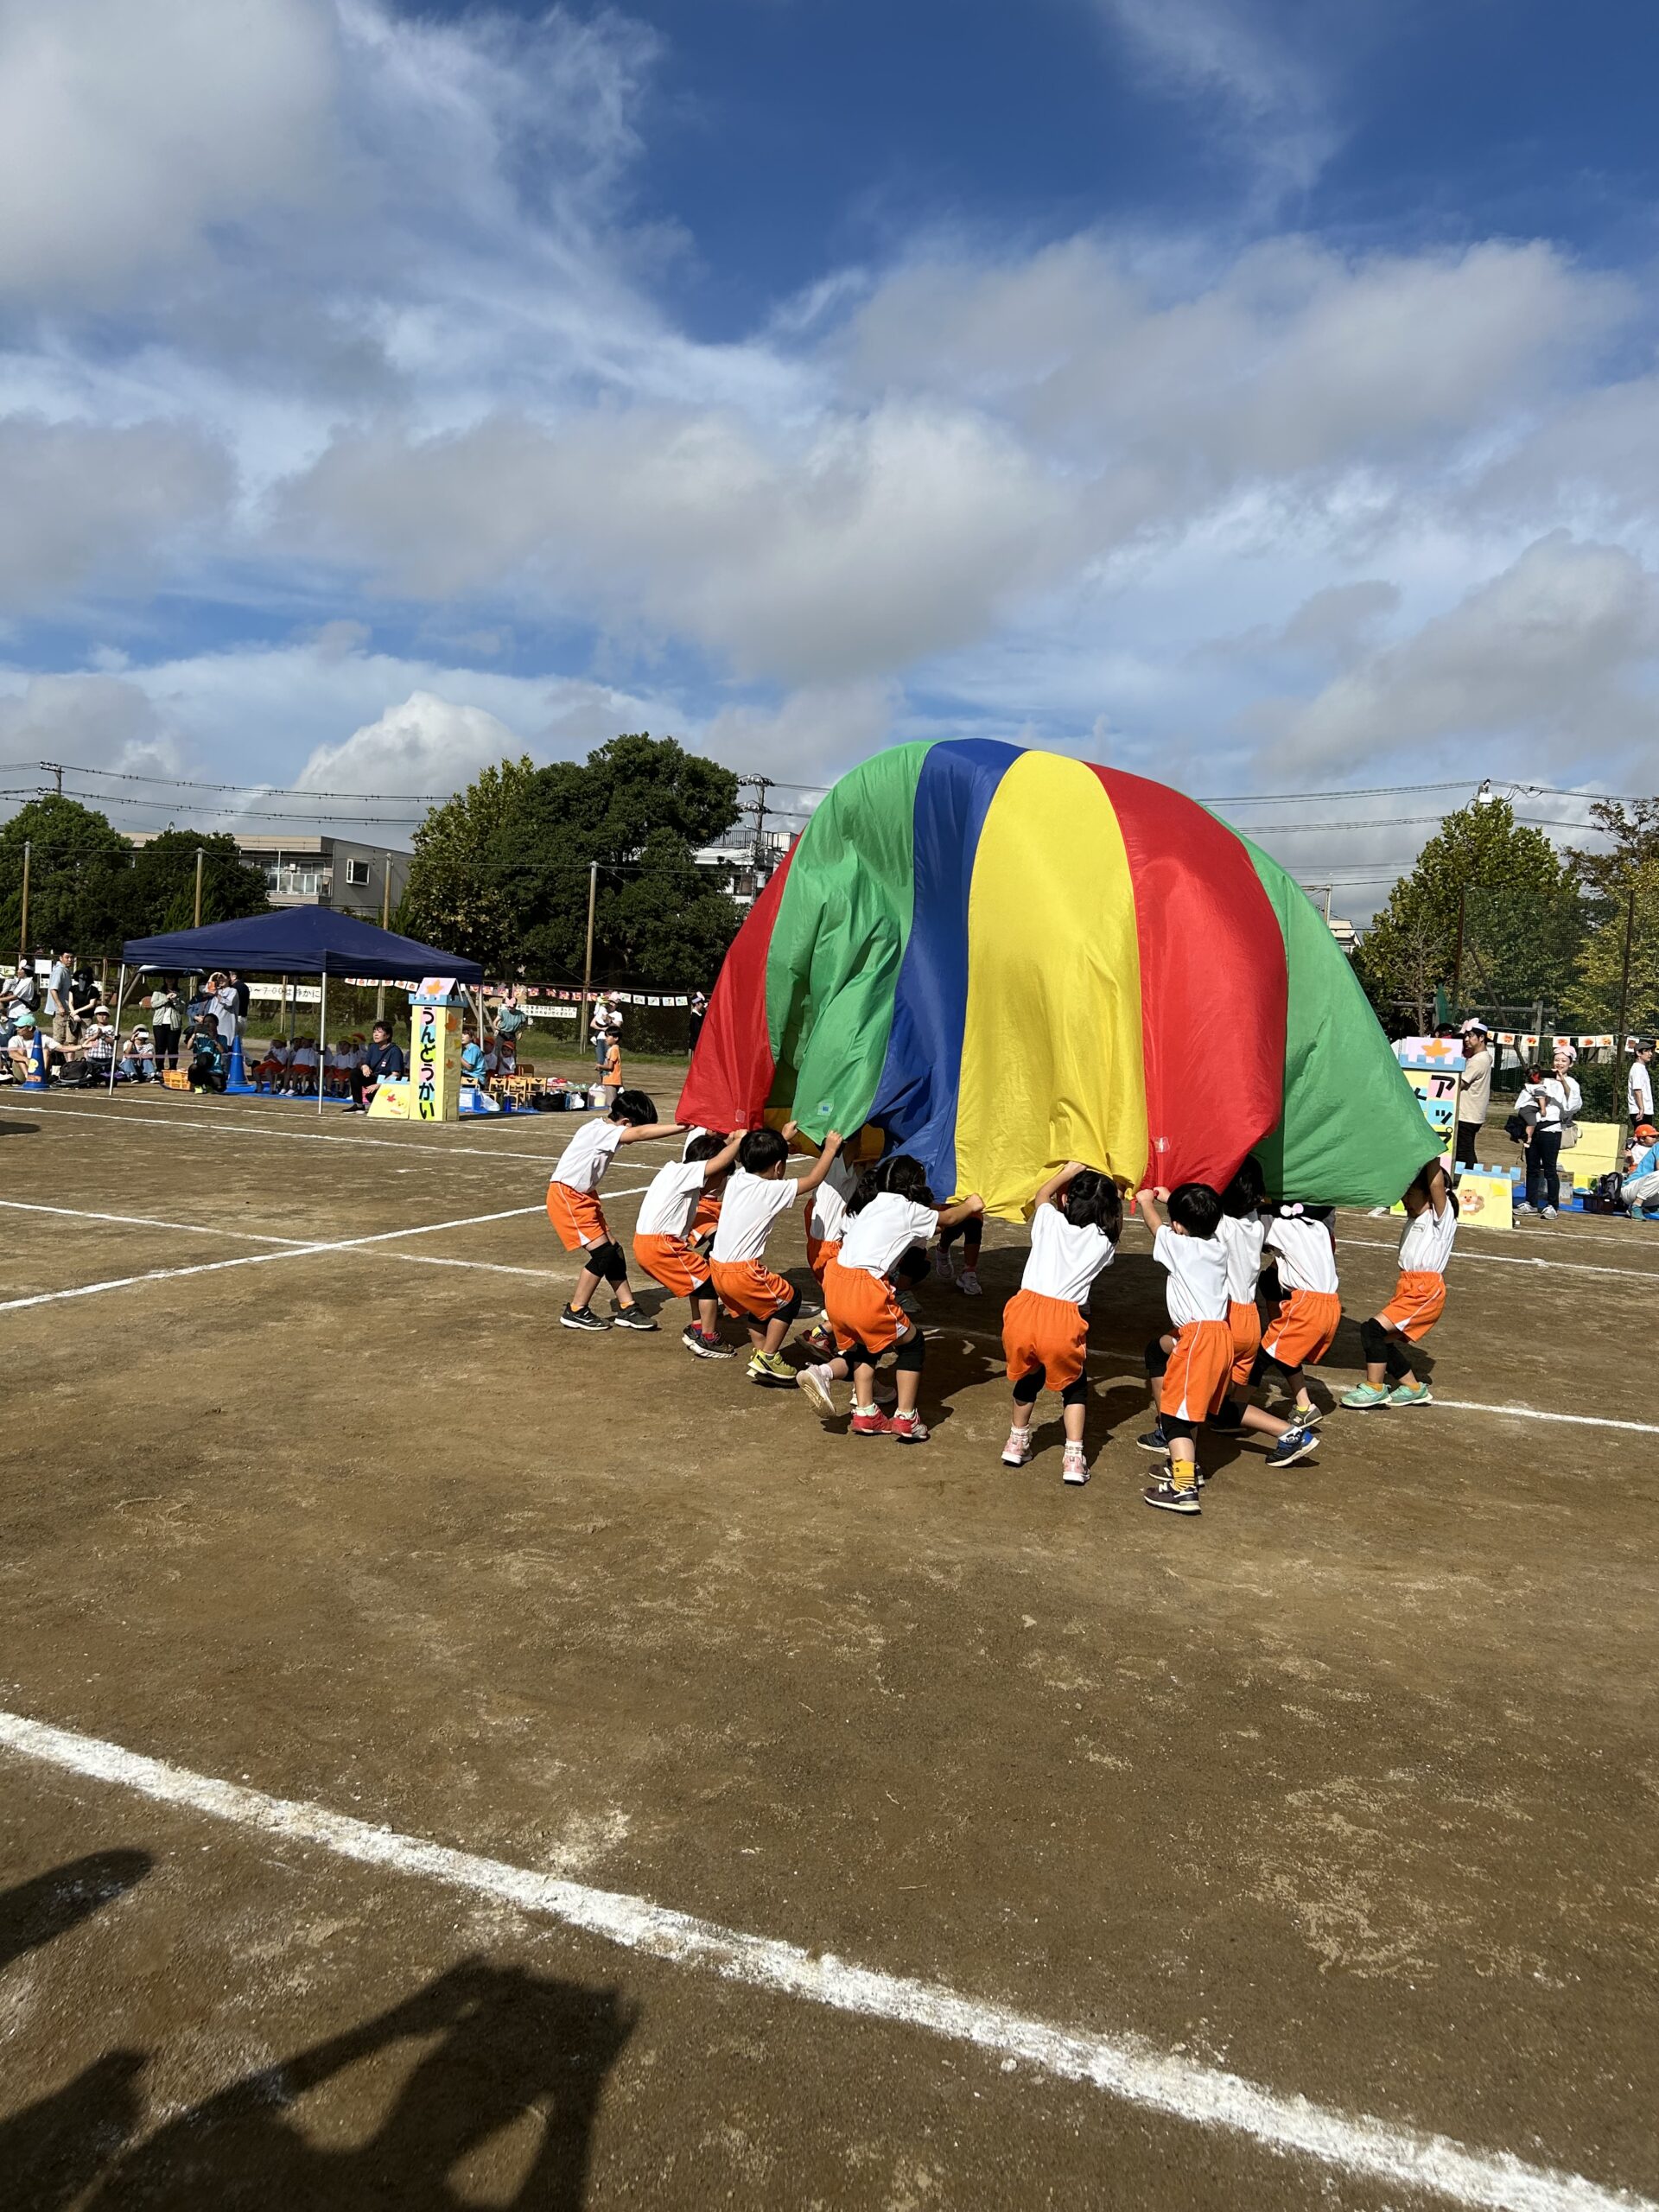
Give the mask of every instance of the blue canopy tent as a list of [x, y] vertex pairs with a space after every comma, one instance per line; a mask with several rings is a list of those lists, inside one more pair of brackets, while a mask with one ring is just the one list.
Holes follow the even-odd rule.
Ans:
[[[378, 982], [417, 982], [428, 976], [443, 976], [480, 990], [484, 975], [479, 963], [365, 923], [353, 916], [318, 906], [296, 906], [220, 924], [129, 941], [124, 946], [116, 1019], [118, 1033], [128, 972], [207, 973], [216, 969], [282, 976], [315, 976], [321, 979], [320, 1033], [327, 1038], [327, 983], [329, 976]], [[321, 1067], [317, 1089], [319, 1115], [324, 1100]], [[480, 1036], [484, 1026], [480, 1005]]]

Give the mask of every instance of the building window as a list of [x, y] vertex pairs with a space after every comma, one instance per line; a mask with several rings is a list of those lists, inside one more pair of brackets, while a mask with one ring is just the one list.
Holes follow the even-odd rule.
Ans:
[[371, 864], [365, 860], [348, 859], [346, 862], [346, 881], [349, 886], [367, 886], [371, 879]]

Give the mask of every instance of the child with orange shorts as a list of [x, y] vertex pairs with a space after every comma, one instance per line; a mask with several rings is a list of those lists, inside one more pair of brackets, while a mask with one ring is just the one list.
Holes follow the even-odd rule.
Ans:
[[661, 1167], [642, 1198], [632, 1242], [633, 1255], [639, 1266], [674, 1297], [686, 1296], [691, 1306], [691, 1319], [681, 1339], [696, 1357], [721, 1358], [734, 1357], [734, 1348], [721, 1341], [719, 1332], [719, 1302], [712, 1287], [709, 1261], [690, 1239], [693, 1212], [706, 1190], [721, 1185], [735, 1159], [744, 1133], [740, 1131], [723, 1140], [717, 1133], [700, 1132], [688, 1142], [683, 1160]]
[[[1294, 1465], [1318, 1449], [1316, 1433], [1269, 1413], [1252, 1402], [1249, 1395], [1260, 1363], [1262, 1328], [1257, 1297], [1268, 1225], [1261, 1211], [1265, 1200], [1265, 1179], [1258, 1160], [1249, 1154], [1221, 1196], [1223, 1212], [1217, 1232], [1227, 1262], [1230, 1327], [1234, 1353], [1229, 1394], [1210, 1425], [1218, 1431], [1246, 1431], [1274, 1440], [1268, 1464], [1281, 1467]], [[1155, 1423], [1152, 1431], [1139, 1440], [1144, 1449], [1162, 1451], [1167, 1445], [1160, 1426]]]
[[[975, 1194], [944, 1210], [935, 1206], [921, 1162], [903, 1154], [880, 1160], [861, 1176], [848, 1210], [839, 1250], [826, 1259], [823, 1284], [826, 1312], [839, 1350], [834, 1358], [803, 1370], [798, 1380], [804, 1393], [823, 1416], [834, 1415], [830, 1383], [850, 1376], [855, 1386], [850, 1433], [862, 1436], [889, 1435], [904, 1443], [925, 1443], [930, 1433], [916, 1410], [925, 1347], [920, 1333], [899, 1305], [891, 1273], [913, 1245], [925, 1248], [942, 1227], [984, 1213], [983, 1200]], [[874, 1397], [875, 1361], [888, 1348], [895, 1351], [897, 1408], [891, 1416], [879, 1411]]]
[[796, 1372], [781, 1357], [781, 1349], [801, 1305], [800, 1292], [765, 1264], [766, 1244], [773, 1223], [804, 1196], [810, 1196], [830, 1173], [842, 1141], [837, 1132], [828, 1133], [817, 1160], [802, 1178], [786, 1179], [784, 1172], [795, 1128], [791, 1122], [781, 1132], [767, 1128], [749, 1131], [742, 1139], [721, 1201], [709, 1267], [714, 1289], [729, 1313], [747, 1322], [753, 1351], [747, 1371], [752, 1382], [794, 1385]]
[[1360, 1335], [1367, 1362], [1365, 1382], [1347, 1392], [1340, 1402], [1348, 1408], [1364, 1410], [1382, 1405], [1414, 1406], [1432, 1402], [1429, 1383], [1418, 1380], [1405, 1354], [1404, 1344], [1420, 1343], [1443, 1313], [1446, 1298], [1445, 1273], [1452, 1249], [1459, 1214], [1459, 1201], [1446, 1178], [1444, 1161], [1437, 1157], [1421, 1169], [1402, 1198], [1408, 1221], [1399, 1249], [1399, 1275], [1395, 1294], [1379, 1313], [1361, 1324]]
[[1062, 1482], [1077, 1487], [1090, 1480], [1084, 1441], [1087, 1403], [1086, 1359], [1088, 1322], [1080, 1309], [1098, 1274], [1112, 1263], [1122, 1231], [1122, 1199], [1110, 1176], [1071, 1160], [1036, 1192], [1031, 1220], [1031, 1249], [1020, 1290], [1003, 1310], [1002, 1338], [1013, 1400], [1010, 1433], [1001, 1458], [1005, 1466], [1021, 1467], [1031, 1459], [1033, 1407], [1045, 1382], [1061, 1397], [1065, 1437]]
[[1229, 1395], [1234, 1357], [1225, 1252], [1217, 1233], [1223, 1216], [1221, 1198], [1211, 1186], [1188, 1181], [1173, 1190], [1144, 1188], [1137, 1193], [1137, 1205], [1154, 1237], [1153, 1259], [1167, 1272], [1166, 1303], [1173, 1333], [1154, 1339], [1145, 1353], [1148, 1376], [1158, 1384], [1158, 1427], [1169, 1457], [1161, 1475], [1141, 1493], [1148, 1505], [1191, 1516], [1201, 1512], [1195, 1431], [1217, 1414]]
[[[639, 1309], [626, 1280], [626, 1256], [612, 1236], [596, 1192], [620, 1145], [676, 1135], [680, 1124], [658, 1122], [653, 1101], [643, 1091], [624, 1090], [605, 1116], [585, 1122], [569, 1141], [555, 1168], [547, 1195], [548, 1215], [567, 1252], [581, 1250], [584, 1261], [574, 1296], [560, 1315], [561, 1325], [577, 1331], [599, 1332], [610, 1325], [649, 1332], [658, 1325]], [[611, 1324], [592, 1311], [590, 1304], [602, 1281], [610, 1284], [614, 1302]]]
[[1305, 1368], [1323, 1359], [1331, 1348], [1342, 1319], [1334, 1243], [1334, 1215], [1327, 1209], [1323, 1214], [1296, 1202], [1281, 1205], [1269, 1218], [1264, 1243], [1274, 1255], [1284, 1301], [1263, 1331], [1262, 1349], [1265, 1358], [1281, 1370], [1294, 1401], [1291, 1418], [1299, 1429], [1316, 1427], [1323, 1416], [1309, 1394]]

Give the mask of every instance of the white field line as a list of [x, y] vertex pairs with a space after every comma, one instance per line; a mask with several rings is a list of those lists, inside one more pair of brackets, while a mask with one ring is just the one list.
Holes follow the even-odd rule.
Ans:
[[[179, 1133], [283, 1141], [308, 1141], [373, 1148], [410, 1149], [403, 1141], [274, 1128], [263, 1123], [238, 1126], [228, 1120], [230, 1109], [184, 1109], [180, 1118], [167, 1115], [140, 1115], [124, 1111], [106, 1112], [52, 1104], [46, 1107], [0, 1103], [0, 1113], [39, 1115], [42, 1118], [89, 1118], [113, 1126], [155, 1125]], [[546, 1167], [554, 1163], [582, 1116], [569, 1116], [568, 1128], [555, 1147], [546, 1153], [512, 1150], [495, 1146], [447, 1144], [426, 1149], [428, 1158], [466, 1156], [533, 1160]]]
[[219, 1262], [147, 1272], [58, 1291], [0, 1301], [0, 1313], [16, 1311], [156, 1281], [174, 1280], [234, 1268], [334, 1252], [353, 1250], [409, 1237], [458, 1230], [543, 1211], [540, 1205], [517, 1207], [458, 1220], [426, 1224], [349, 1239], [298, 1244]]
[[[1498, 1264], [1549, 1269], [1554, 1272], [1584, 1273], [1659, 1282], [1659, 1269], [1624, 1268], [1558, 1260], [1543, 1254], [1511, 1255], [1471, 1251], [1460, 1245], [1453, 1255], [1452, 1265], [1459, 1268], [1467, 1264]], [[1397, 1248], [1393, 1241], [1348, 1236], [1341, 1240], [1342, 1248], [1355, 1247], [1393, 1250]]]
[[185, 1224], [147, 1217], [137, 1217], [35, 1203], [0, 1199], [0, 1209], [104, 1224], [156, 1228], [174, 1233], [193, 1234], [296, 1248], [308, 1243], [308, 1240], [280, 1236], [269, 1234], [193, 1224]]
[[1339, 2172], [1494, 2212], [1659, 2212], [1653, 2202], [1573, 2175], [1369, 2116], [1325, 2108], [1154, 2045], [1132, 2034], [1082, 2034], [969, 1997], [947, 1986], [863, 1967], [781, 1941], [732, 1929], [629, 1894], [607, 1891], [391, 1831], [316, 1805], [280, 1799], [22, 1716], [0, 1712], [0, 1745], [22, 1757], [261, 1834], [505, 1903], [667, 1964], [709, 1971], [722, 1980], [858, 2018], [889, 2022], [1005, 2057], [1190, 2126], [1211, 2128]]

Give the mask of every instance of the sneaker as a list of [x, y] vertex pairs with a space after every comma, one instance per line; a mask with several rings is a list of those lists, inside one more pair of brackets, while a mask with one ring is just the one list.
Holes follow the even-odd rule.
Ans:
[[1512, 1211], [1516, 1216], [1530, 1215], [1535, 1210], [1525, 1199], [1516, 1202]]
[[612, 1318], [612, 1325], [615, 1327], [645, 1332], [657, 1331], [660, 1325], [647, 1314], [636, 1304], [616, 1307]]
[[1067, 1485], [1080, 1486], [1090, 1481], [1090, 1471], [1083, 1446], [1068, 1442], [1065, 1449], [1062, 1472], [1063, 1482]]
[[1142, 1490], [1143, 1499], [1147, 1504], [1164, 1510], [1191, 1516], [1199, 1515], [1202, 1509], [1196, 1483], [1182, 1488], [1176, 1485], [1167, 1469], [1160, 1478]]
[[913, 1411], [908, 1414], [898, 1413], [884, 1417], [886, 1430], [895, 1440], [907, 1444], [920, 1444], [928, 1440], [930, 1433], [918, 1414]]
[[1557, 1209], [1554, 1205], [1546, 1205], [1541, 1210], [1541, 1218], [1551, 1220], [1557, 1218]]
[[682, 1342], [695, 1356], [704, 1357], [732, 1357], [732, 1348], [724, 1344], [720, 1338], [695, 1325], [689, 1325], [682, 1332]]
[[932, 1272], [935, 1278], [948, 1281], [953, 1278], [952, 1263], [948, 1250], [943, 1247], [935, 1248], [932, 1256]]
[[1344, 1408], [1357, 1410], [1370, 1410], [1389, 1403], [1390, 1391], [1387, 1386], [1373, 1386], [1363, 1382], [1344, 1394], [1339, 1402]]
[[1002, 1465], [1017, 1468], [1027, 1463], [1032, 1456], [1033, 1445], [1030, 1427], [1011, 1427], [1009, 1435], [1001, 1454]]
[[1289, 1429], [1277, 1440], [1268, 1456], [1267, 1463], [1271, 1467], [1287, 1467], [1307, 1457], [1318, 1448], [1319, 1440], [1313, 1431], [1303, 1427]]
[[1159, 1423], [1148, 1432], [1138, 1437], [1136, 1440], [1140, 1448], [1151, 1452], [1167, 1456], [1168, 1440]]
[[854, 1408], [850, 1422], [850, 1433], [855, 1436], [881, 1436], [888, 1433], [888, 1417], [874, 1407], [865, 1408]]
[[833, 1330], [828, 1324], [821, 1322], [803, 1335], [800, 1340], [802, 1345], [812, 1357], [816, 1363], [827, 1363], [835, 1357], [838, 1349]]
[[797, 1372], [779, 1353], [768, 1354], [763, 1352], [753, 1355], [748, 1363], [747, 1373], [750, 1380], [758, 1383], [782, 1383], [793, 1386], [797, 1380]]
[[1317, 1428], [1324, 1418], [1322, 1409], [1311, 1402], [1306, 1404], [1297, 1403], [1286, 1415], [1294, 1427], [1307, 1430]]
[[570, 1329], [592, 1332], [602, 1332], [610, 1325], [602, 1317], [593, 1313], [590, 1307], [578, 1311], [568, 1304], [560, 1315], [561, 1325]]
[[830, 1386], [834, 1379], [826, 1363], [819, 1365], [810, 1365], [798, 1372], [795, 1378], [797, 1385], [817, 1411], [824, 1418], [833, 1418], [835, 1408]]
[[911, 1317], [918, 1316], [921, 1311], [918, 1301], [912, 1292], [906, 1290], [897, 1294], [896, 1301], [900, 1309]]
[[1432, 1402], [1432, 1390], [1427, 1383], [1413, 1382], [1396, 1385], [1389, 1394], [1389, 1404], [1395, 1406], [1421, 1406]]
[[971, 1297], [978, 1297], [983, 1294], [977, 1272], [973, 1269], [964, 1269], [957, 1287], [962, 1294]]

